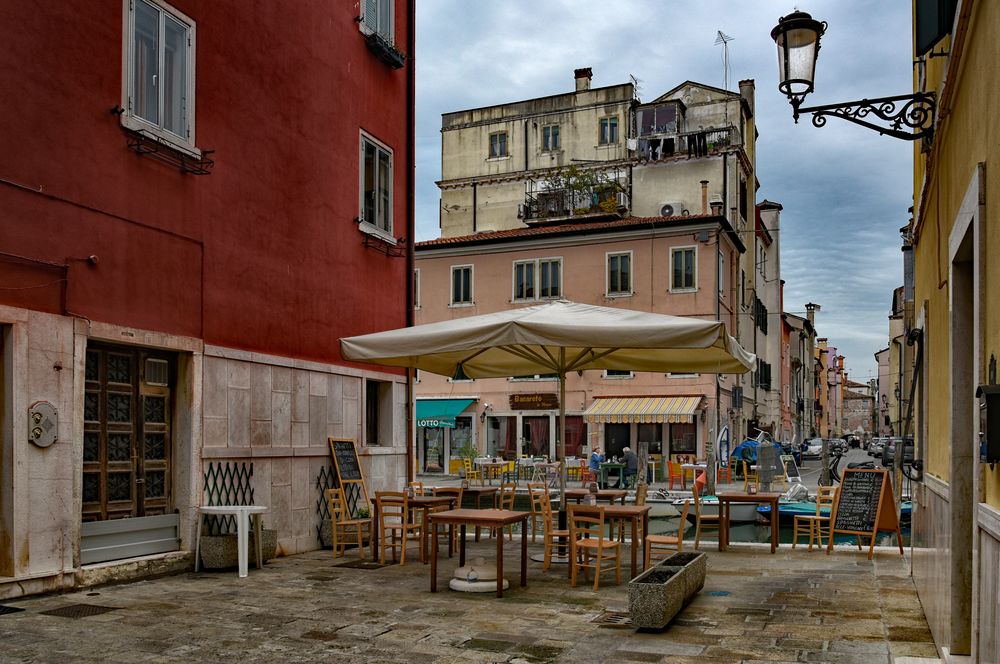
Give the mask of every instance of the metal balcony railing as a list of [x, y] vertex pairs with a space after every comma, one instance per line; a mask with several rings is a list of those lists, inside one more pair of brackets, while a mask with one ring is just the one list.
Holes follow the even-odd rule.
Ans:
[[739, 128], [734, 126], [668, 134], [656, 134], [639, 137], [637, 156], [641, 159], [656, 160], [677, 157], [697, 158], [711, 155], [731, 147], [743, 147], [743, 139]]

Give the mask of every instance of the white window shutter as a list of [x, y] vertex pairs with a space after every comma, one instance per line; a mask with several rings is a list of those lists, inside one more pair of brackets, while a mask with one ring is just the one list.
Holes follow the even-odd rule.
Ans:
[[377, 32], [378, 27], [377, 6], [377, 0], [364, 0], [364, 14], [363, 18], [365, 26], [373, 32]]

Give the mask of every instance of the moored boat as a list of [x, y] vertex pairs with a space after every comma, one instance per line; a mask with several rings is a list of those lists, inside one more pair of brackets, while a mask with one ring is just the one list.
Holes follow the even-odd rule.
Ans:
[[[790, 501], [780, 500], [779, 505], [779, 521], [785, 525], [791, 525], [796, 515], [815, 515], [816, 507], [815, 501]], [[911, 516], [912, 506], [911, 501], [905, 501], [901, 504], [900, 521], [908, 522]], [[755, 506], [755, 512], [765, 519], [770, 519], [770, 505]], [[830, 511], [828, 508], [823, 508], [820, 514], [828, 516]]]

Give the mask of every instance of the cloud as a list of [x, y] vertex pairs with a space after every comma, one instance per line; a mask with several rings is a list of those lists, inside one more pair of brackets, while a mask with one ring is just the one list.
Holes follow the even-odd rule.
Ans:
[[[434, 183], [440, 176], [440, 122], [442, 113], [572, 91], [574, 68], [592, 66], [595, 87], [627, 82], [631, 73], [640, 80], [640, 97], [648, 101], [688, 79], [723, 86], [722, 48], [714, 44], [718, 29], [731, 37], [729, 88], [745, 77], [756, 81], [758, 201], [765, 198], [783, 204], [780, 234], [786, 310], [801, 311], [808, 300], [822, 305], [817, 327], [846, 357], [851, 375], [875, 374], [874, 352], [886, 345], [892, 289], [903, 283], [898, 229], [906, 223], [912, 200], [912, 145], [836, 119], [817, 129], [805, 115], [794, 125], [787, 100], [776, 90], [777, 65], [770, 29], [792, 6], [784, 0], [741, 2], [730, 0], [617, 0], [421, 0], [417, 5], [417, 192], [416, 199], [417, 239], [438, 237], [439, 190]], [[874, 3], [867, 0], [814, 0], [806, 10], [829, 23], [817, 67], [817, 89], [805, 103], [821, 104], [902, 94], [912, 90], [910, 2]]]

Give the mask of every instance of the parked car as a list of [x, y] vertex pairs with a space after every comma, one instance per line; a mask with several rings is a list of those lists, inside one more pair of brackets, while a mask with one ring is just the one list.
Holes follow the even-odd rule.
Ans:
[[801, 451], [793, 446], [791, 442], [782, 441], [778, 443], [781, 448], [781, 454], [793, 456], [797, 465], [801, 465]]
[[868, 448], [867, 452], [869, 456], [876, 457], [881, 456], [885, 445], [886, 438], [880, 437], [874, 439], [870, 444]]
[[[893, 437], [888, 439], [884, 446], [881, 456], [883, 467], [890, 467], [894, 463], [896, 446], [902, 439], [898, 437]], [[903, 457], [904, 464], [912, 463], [914, 455], [914, 449], [912, 439], [907, 438], [904, 448]]]
[[822, 439], [818, 438], [812, 438], [805, 441], [801, 454], [801, 459], [819, 459], [822, 451]]
[[848, 449], [848, 442], [842, 438], [834, 438], [828, 440], [830, 454], [845, 454]]

